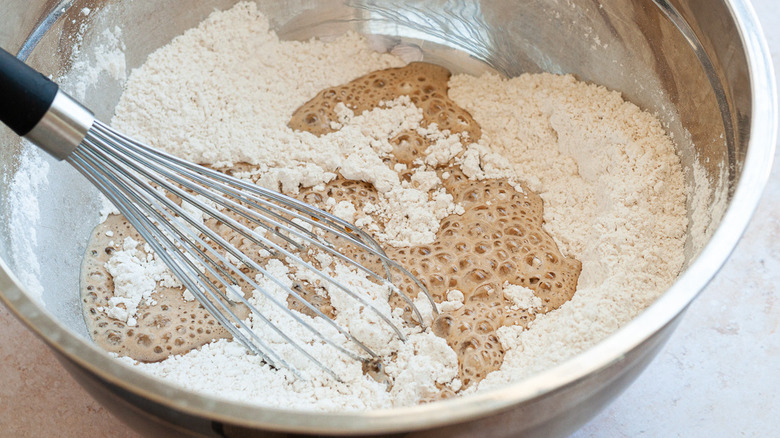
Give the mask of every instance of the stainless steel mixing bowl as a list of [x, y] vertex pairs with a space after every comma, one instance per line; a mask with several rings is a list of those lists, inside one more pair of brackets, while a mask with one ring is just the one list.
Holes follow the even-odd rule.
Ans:
[[[90, 230], [95, 224], [96, 193], [70, 167], [37, 156], [3, 127], [0, 131], [0, 296], [6, 305], [61, 356], [62, 362], [92, 394], [132, 426], [158, 436], [193, 432], [208, 436], [281, 436], [287, 433], [330, 434], [396, 434], [404, 436], [478, 436], [565, 435], [589, 419], [636, 377], [667, 340], [686, 308], [724, 262], [748, 223], [769, 173], [775, 141], [777, 105], [769, 54], [750, 5], [741, 0], [558, 0], [473, 1], [303, 0], [276, 2], [261, 0], [259, 4], [283, 40], [333, 36], [351, 29], [369, 35], [378, 48], [405, 46], [419, 49], [426, 58], [460, 72], [478, 73], [492, 69], [508, 76], [543, 71], [566, 73], [622, 91], [626, 98], [657, 114], [675, 138], [691, 191], [692, 227], [707, 236], [703, 241], [688, 233], [685, 268], [673, 286], [639, 317], [596, 346], [558, 366], [498, 390], [422, 406], [361, 413], [305, 413], [246, 405], [193, 394], [143, 375], [115, 361], [90, 342], [80, 314], [78, 296], [79, 263]], [[121, 29], [128, 70], [141, 64], [148, 54], [216, 10], [228, 8], [235, 1], [6, 0], [1, 9], [0, 44], [82, 97], [103, 120], [109, 118], [121, 92], [121, 83], [106, 73], [84, 90], [68, 79], [95, 61], [94, 51], [106, 43], [104, 29]], [[46, 180], [24, 182], [31, 165], [50, 166]], [[693, 172], [695, 162], [704, 172]]]

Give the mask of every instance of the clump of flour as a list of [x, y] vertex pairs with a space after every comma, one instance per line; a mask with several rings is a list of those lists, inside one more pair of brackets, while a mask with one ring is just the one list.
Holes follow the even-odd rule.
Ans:
[[120, 251], [116, 251], [106, 265], [107, 270], [112, 276], [115, 296], [109, 299], [109, 306], [106, 311], [109, 316], [124, 322], [131, 326], [136, 326], [136, 312], [139, 305], [144, 301], [153, 301], [152, 295], [158, 285], [162, 287], [180, 287], [181, 283], [172, 274], [161, 260], [147, 248], [145, 251], [140, 251], [139, 242], [127, 236]]
[[[470, 113], [482, 128], [482, 136], [475, 144], [433, 127], [421, 128], [421, 111], [403, 97], [359, 115], [340, 107], [339, 131], [319, 137], [286, 127], [291, 113], [316, 93], [378, 69], [401, 66], [404, 62], [394, 56], [373, 52], [363, 38], [350, 32], [330, 42], [280, 42], [254, 4], [240, 3], [229, 11], [218, 12], [153, 54], [142, 67], [132, 72], [112, 123], [118, 129], [183, 158], [220, 167], [242, 162], [252, 164], [261, 184], [288, 193], [330, 182], [337, 175], [374, 184], [380, 196], [362, 212], [347, 203], [332, 203], [330, 211], [377, 233], [384, 245], [405, 246], [432, 241], [443, 217], [463, 211], [441, 187], [440, 177], [422, 167], [446, 161], [462, 152], [457, 162], [471, 179], [502, 178], [525, 182], [545, 200], [545, 222], [564, 254], [578, 258], [584, 265], [575, 297], [557, 310], [540, 316], [526, 329], [501, 328], [501, 343], [508, 349], [502, 368], [466, 391], [476, 391], [499, 386], [550, 367], [595, 344], [635, 316], [669, 286], [682, 265], [685, 227], [685, 196], [679, 159], [657, 120], [602, 87], [582, 83], [569, 76], [525, 75], [517, 78], [453, 76], [449, 96]], [[328, 291], [336, 307], [342, 307], [338, 322], [361, 334], [379, 354], [392, 355], [385, 371], [394, 383], [392, 389], [363, 375], [360, 363], [310, 344], [314, 356], [327, 357], [328, 365], [345, 380], [339, 383], [297, 356], [284, 341], [255, 320], [249, 325], [311, 378], [302, 382], [285, 370], [274, 370], [234, 342], [219, 340], [186, 354], [157, 363], [136, 363], [138, 368], [197, 391], [246, 402], [294, 409], [357, 410], [409, 405], [435, 396], [443, 388], [459, 391], [457, 356], [444, 340], [433, 334], [406, 327], [409, 340], [405, 343], [376, 328], [375, 316], [350, 306], [335, 289]], [[404, 181], [380, 157], [393, 149], [387, 140], [395, 133], [412, 129], [436, 142], [409, 181]], [[327, 267], [334, 278], [364, 290], [373, 304], [388, 309], [387, 292], [336, 262]], [[312, 337], [257, 293], [248, 299], [298, 340]], [[508, 284], [516, 306], [533, 310], [540, 305], [521, 288]], [[283, 264], [270, 261], [268, 270], [291, 285], [295, 275]], [[441, 305], [453, 308], [463, 305], [463, 294], [453, 289]], [[256, 280], [283, 301], [285, 293], [261, 274]], [[306, 317], [324, 333], [333, 334], [319, 319]], [[369, 213], [383, 222], [381, 228], [364, 214]]]

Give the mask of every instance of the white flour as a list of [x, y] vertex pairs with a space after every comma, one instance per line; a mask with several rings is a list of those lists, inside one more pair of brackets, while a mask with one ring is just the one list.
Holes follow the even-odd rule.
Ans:
[[105, 310], [109, 316], [127, 323], [129, 327], [136, 325], [136, 314], [139, 303], [153, 300], [152, 296], [157, 286], [168, 287], [182, 287], [180, 283], [167, 268], [154, 254], [143, 253], [137, 249], [139, 242], [128, 237], [124, 240], [121, 251], [116, 251], [106, 265], [107, 270], [112, 277], [114, 285], [114, 297], [109, 299], [109, 308]]
[[[604, 88], [581, 83], [569, 76], [527, 75], [509, 80], [489, 75], [481, 77], [455, 76], [450, 80], [450, 96], [482, 126], [483, 136], [475, 145], [434, 129], [420, 129], [421, 112], [404, 97], [359, 116], [342, 107], [338, 131], [321, 137], [293, 131], [286, 126], [293, 111], [325, 87], [341, 84], [374, 70], [403, 65], [401, 59], [371, 51], [363, 38], [349, 33], [331, 42], [279, 42], [253, 4], [241, 3], [229, 11], [215, 13], [200, 25], [151, 55], [144, 66], [132, 72], [113, 121], [115, 128], [189, 160], [220, 165], [244, 162], [259, 165], [262, 184], [289, 193], [330, 181], [338, 170], [344, 177], [374, 183], [381, 196], [368, 210], [385, 223], [379, 240], [397, 247], [432, 241], [443, 217], [462, 211], [440, 185], [437, 175], [425, 166], [446, 161], [465, 148], [460, 164], [467, 175], [474, 178], [509, 177], [524, 181], [544, 198], [546, 227], [556, 238], [563, 253], [577, 258], [584, 264], [575, 296], [558, 310], [537, 317], [528, 329], [501, 328], [501, 343], [509, 349], [501, 369], [467, 392], [499, 386], [547, 368], [595, 344], [639, 313], [671, 284], [682, 266], [686, 215], [682, 171], [672, 144], [656, 119]], [[398, 355], [385, 368], [394, 385], [391, 389], [363, 375], [360, 364], [331, 354], [327, 364], [346, 380], [343, 384], [282, 352], [313, 378], [305, 381], [292, 378], [288, 371], [274, 371], [236, 343], [222, 340], [158, 363], [135, 365], [141, 369], [194, 390], [231, 399], [288, 408], [330, 410], [373, 409], [413, 404], [438, 392], [437, 385], [458, 391], [457, 356], [441, 337], [407, 328], [410, 339], [404, 344], [378, 328], [372, 316], [340, 302], [337, 291], [330, 291], [335, 306], [344, 305], [337, 321], [360, 333], [381, 353]], [[425, 163], [420, 162], [410, 183], [400, 183], [397, 172], [382, 163], [381, 154], [393, 149], [386, 139], [407, 128], [437, 141]], [[377, 306], [388, 307], [385, 293], [334, 262], [330, 267], [336, 278], [362, 287]], [[333, 203], [331, 211], [369, 230], [377, 229], [371, 218], [348, 203]], [[254, 301], [301, 340], [308, 336], [260, 297]], [[519, 288], [514, 291], [517, 307], [534, 308], [540, 304]], [[452, 290], [442, 307], [456, 308], [463, 303], [463, 294]], [[286, 281], [292, 281], [283, 263], [272, 263], [269, 269]], [[287, 347], [271, 333], [261, 333], [282, 351]], [[269, 288], [282, 299], [285, 293], [269, 283]]]
[[36, 300], [42, 302], [43, 287], [40, 282], [41, 274], [41, 267], [35, 252], [35, 246], [38, 242], [38, 234], [35, 228], [41, 223], [38, 192], [48, 183], [49, 164], [45, 161], [40, 150], [35, 149], [31, 146], [24, 149], [20, 158], [20, 167], [10, 182], [8, 205], [17, 207], [9, 209], [9, 228], [16, 231], [10, 235], [12, 260], [15, 265], [25, 269], [17, 269], [17, 274], [31, 296]]

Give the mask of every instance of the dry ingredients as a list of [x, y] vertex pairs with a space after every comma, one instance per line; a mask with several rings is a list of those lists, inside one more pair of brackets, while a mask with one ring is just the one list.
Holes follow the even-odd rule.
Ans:
[[[117, 128], [182, 157], [221, 168], [233, 168], [237, 175], [296, 196], [318, 196], [327, 209], [373, 232], [388, 248], [416, 248], [433, 243], [450, 219], [468, 214], [464, 199], [457, 199], [445, 187], [449, 177], [468, 185], [505, 181], [505, 189], [527, 194], [538, 193], [544, 201], [544, 227], [560, 254], [583, 262], [575, 295], [545, 314], [537, 294], [524, 285], [508, 282], [497, 285], [515, 309], [534, 316], [531, 322], [498, 328], [495, 333], [504, 355], [499, 368], [477, 384], [465, 387], [458, 375], [458, 354], [433, 332], [412, 333], [407, 343], [377, 339], [394, 358], [386, 367], [391, 389], [363, 375], [360, 366], [347, 361], [333, 366], [349, 376], [343, 384], [318, 374], [308, 381], [292, 380], [286, 372], [272, 370], [237, 344], [209, 331], [220, 330], [192, 305], [186, 330], [203, 335], [201, 348], [154, 363], [126, 362], [194, 390], [254, 403], [293, 408], [329, 410], [384, 408], [419, 403], [445, 391], [465, 393], [499, 386], [543, 370], [591, 346], [635, 316], [669, 286], [682, 266], [686, 215], [682, 172], [672, 144], [656, 119], [602, 87], [582, 83], [569, 76], [526, 75], [516, 78], [455, 76], [449, 79], [449, 94], [461, 117], [472, 116], [481, 133], [424, 124], [425, 114], [408, 96], [397, 97], [363, 113], [338, 104], [324, 133], [297, 132], [287, 126], [293, 112], [323, 89], [336, 87], [375, 70], [404, 65], [401, 59], [372, 51], [361, 37], [349, 33], [331, 42], [279, 42], [253, 4], [241, 3], [229, 11], [215, 13], [200, 25], [151, 55], [144, 66], [132, 73], [112, 124]], [[104, 285], [120, 291], [114, 304], [97, 310], [133, 328], [139, 321], [134, 306], [166, 306], [166, 297], [152, 290], [165, 285], [167, 293], [181, 293], [177, 283], [120, 223], [110, 222], [98, 247], [112, 253], [105, 261], [110, 277]], [[385, 160], [403, 132], [421, 136], [430, 146], [416, 151], [406, 162]], [[353, 179], [376, 192], [369, 202], [326, 194]], [[462, 308], [467, 292], [453, 288], [442, 297], [441, 310]], [[283, 265], [275, 267], [280, 276], [289, 275]], [[395, 145], [415, 143], [409, 136]], [[435, 171], [453, 161], [456, 167]]]

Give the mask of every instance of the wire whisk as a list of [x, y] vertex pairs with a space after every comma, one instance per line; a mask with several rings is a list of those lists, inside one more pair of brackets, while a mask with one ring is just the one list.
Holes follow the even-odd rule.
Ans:
[[[321, 288], [341, 291], [377, 316], [399, 338], [405, 341], [406, 335], [386, 309], [381, 309], [364, 296], [364, 291], [354, 289], [327, 272], [315, 255], [324, 254], [360, 273], [377, 285], [402, 298], [413, 319], [424, 328], [423, 316], [413, 300], [421, 292], [425, 295], [435, 316], [436, 306], [425, 286], [404, 267], [389, 259], [376, 241], [353, 224], [298, 200], [260, 186], [178, 158], [131, 139], [97, 120], [90, 111], [58, 88], [54, 83], [0, 48], [0, 94], [7, 96], [0, 104], [0, 119], [15, 131], [59, 159], [67, 161], [77, 169], [111, 201], [199, 303], [241, 344], [272, 366], [286, 368], [302, 379], [300, 371], [235, 313], [235, 304], [246, 306], [255, 321], [261, 321], [301, 355], [336, 379], [338, 375], [272, 321], [240, 291], [239, 283], [258, 293], [320, 340], [342, 354], [359, 361], [377, 361], [378, 354], [300, 294], [299, 284], [291, 285], [269, 272], [263, 260], [280, 260], [318, 280]], [[258, 274], [331, 327], [343, 338], [334, 339], [332, 330], [329, 335], [260, 284]], [[242, 251], [236, 240], [247, 241], [266, 256], [261, 257]], [[401, 278], [416, 289], [412, 293], [399, 287]], [[227, 239], [217, 228], [228, 231], [241, 239]], [[200, 219], [190, 214], [193, 207], [203, 215]]]

